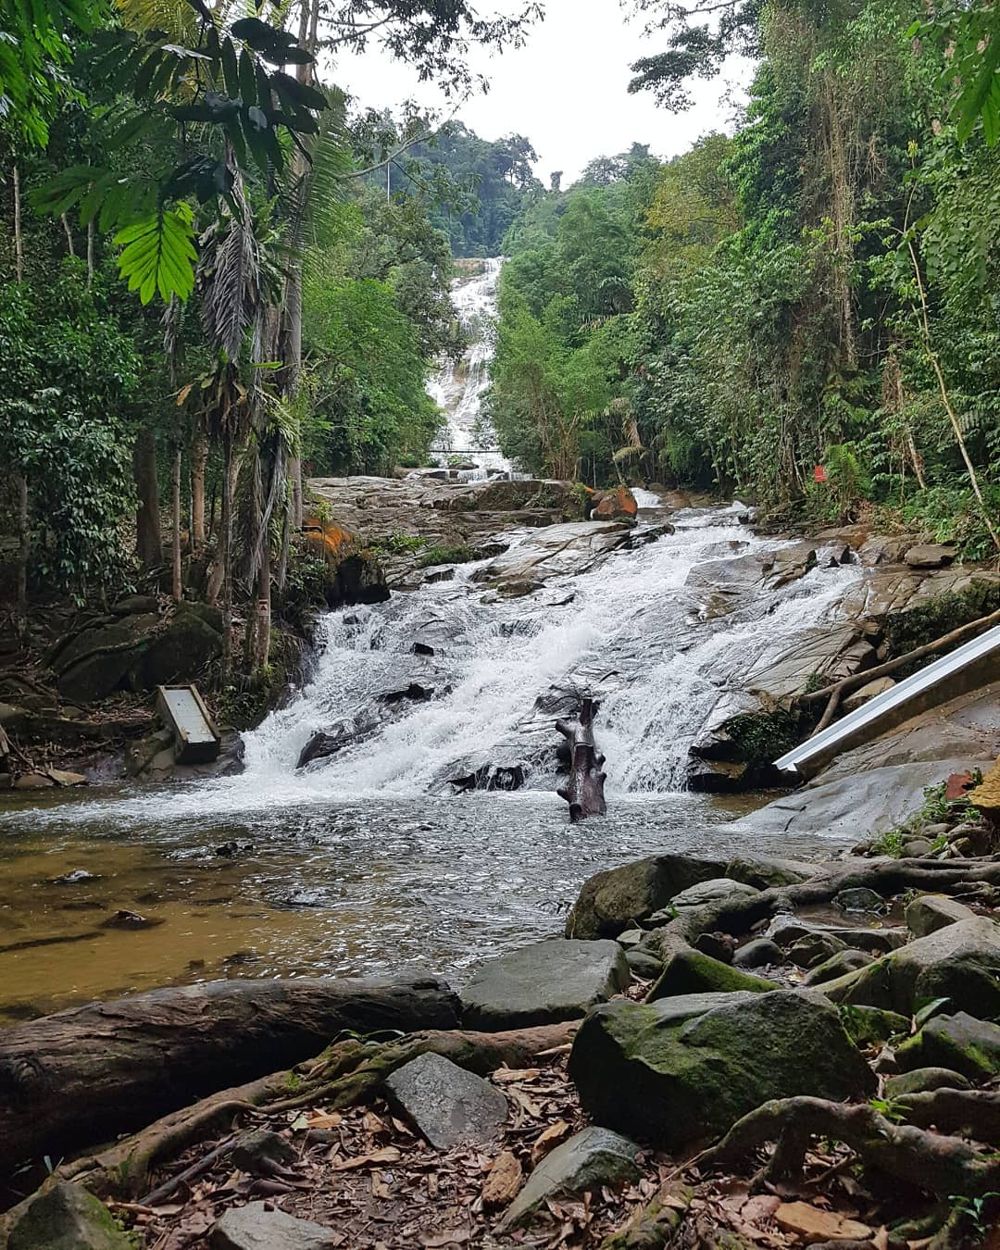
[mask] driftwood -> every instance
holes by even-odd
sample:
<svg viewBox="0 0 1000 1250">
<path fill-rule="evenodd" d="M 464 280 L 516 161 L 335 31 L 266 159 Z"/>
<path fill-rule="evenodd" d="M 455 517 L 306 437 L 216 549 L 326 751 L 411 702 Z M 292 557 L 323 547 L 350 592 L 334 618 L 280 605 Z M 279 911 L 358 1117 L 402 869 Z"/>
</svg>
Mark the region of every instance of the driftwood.
<svg viewBox="0 0 1000 1250">
<path fill-rule="evenodd" d="M 605 759 L 596 746 L 593 730 L 593 722 L 597 708 L 593 699 L 585 698 L 582 703 L 579 720 L 576 724 L 563 720 L 557 721 L 556 727 L 569 743 L 570 757 L 569 779 L 566 784 L 558 788 L 557 794 L 569 804 L 570 821 L 574 822 L 595 815 L 604 815 L 606 811 L 604 788 L 606 775 L 603 771 Z"/>
<path fill-rule="evenodd" d="M 223 981 L 149 992 L 106 1003 L 93 1003 L 10 1028 L 0 1033 L 0 1172 L 44 1153 L 56 1159 L 72 1150 L 133 1129 L 236 1080 L 251 1079 L 309 1058 L 344 1030 L 366 1033 L 452 1027 L 457 1024 L 457 999 L 443 982 L 428 978 L 396 981 L 307 979 Z"/>
</svg>

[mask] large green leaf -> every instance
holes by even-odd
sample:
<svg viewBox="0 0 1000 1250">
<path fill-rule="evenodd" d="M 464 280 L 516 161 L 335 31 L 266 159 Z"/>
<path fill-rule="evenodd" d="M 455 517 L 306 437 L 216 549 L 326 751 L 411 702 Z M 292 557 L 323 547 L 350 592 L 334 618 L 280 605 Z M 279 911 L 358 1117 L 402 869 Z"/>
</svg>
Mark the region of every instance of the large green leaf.
<svg viewBox="0 0 1000 1250">
<path fill-rule="evenodd" d="M 172 209 L 161 208 L 143 220 L 121 230 L 115 237 L 115 242 L 123 249 L 118 259 L 119 273 L 128 281 L 129 291 L 138 291 L 143 304 L 148 304 L 157 291 L 165 302 L 173 295 L 185 301 L 194 289 L 197 254 L 194 242 L 194 212 L 185 202 Z"/>
</svg>

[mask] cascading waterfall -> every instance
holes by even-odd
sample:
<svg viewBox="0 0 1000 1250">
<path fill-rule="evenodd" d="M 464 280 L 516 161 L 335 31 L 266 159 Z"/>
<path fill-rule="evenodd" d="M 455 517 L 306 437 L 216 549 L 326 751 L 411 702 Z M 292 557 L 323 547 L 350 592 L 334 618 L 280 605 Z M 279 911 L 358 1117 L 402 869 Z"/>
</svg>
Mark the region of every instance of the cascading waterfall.
<svg viewBox="0 0 1000 1250">
<path fill-rule="evenodd" d="M 486 478 L 489 470 L 509 473 L 512 465 L 495 447 L 495 436 L 481 416 L 482 397 L 489 384 L 488 367 L 493 354 L 493 323 L 497 309 L 497 286 L 503 258 L 489 258 L 482 262 L 482 271 L 471 277 L 459 276 L 452 284 L 451 296 L 460 322 L 470 341 L 470 346 L 460 362 L 446 361 L 428 385 L 428 391 L 445 413 L 447 424 L 431 452 L 444 464 L 452 454 L 474 461 L 478 467 L 467 474 L 471 480 Z"/>
</svg>

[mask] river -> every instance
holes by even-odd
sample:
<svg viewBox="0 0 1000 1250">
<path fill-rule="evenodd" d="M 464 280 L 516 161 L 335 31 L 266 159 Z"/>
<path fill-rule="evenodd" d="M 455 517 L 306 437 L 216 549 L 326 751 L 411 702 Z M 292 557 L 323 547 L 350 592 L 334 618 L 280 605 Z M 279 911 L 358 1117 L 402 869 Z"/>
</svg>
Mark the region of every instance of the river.
<svg viewBox="0 0 1000 1250">
<path fill-rule="evenodd" d="M 172 787 L 111 786 L 65 795 L 14 799 L 0 819 L 0 1017 L 19 1018 L 82 999 L 206 977 L 389 972 L 418 967 L 460 979 L 471 965 L 500 950 L 558 931 L 582 881 L 598 869 L 662 849 L 719 854 L 758 849 L 789 855 L 817 850 L 817 839 L 748 839 L 729 823 L 764 797 L 715 798 L 685 790 L 688 746 L 722 706 L 739 700 L 743 677 L 778 648 L 791 649 L 833 611 L 858 571 L 818 568 L 781 589 L 754 587 L 722 604 L 699 575 L 722 557 L 772 551 L 783 544 L 756 536 L 740 521 L 741 505 L 673 512 L 668 533 L 658 498 L 645 492 L 637 543 L 582 571 L 563 571 L 526 598 L 504 598 L 476 581 L 485 560 L 381 604 L 332 612 L 321 623 L 314 669 L 304 687 L 246 738 L 246 771 L 238 777 Z M 609 815 L 572 827 L 555 793 L 554 722 L 586 689 L 600 697 L 599 739 L 607 755 Z M 298 754 L 313 732 L 373 708 L 384 708 L 384 723 L 332 757 L 297 770 Z M 517 792 L 457 792 L 453 781 L 483 768 L 517 768 L 525 784 Z M 151 928 L 106 927 L 118 909 L 140 913 Z M 395 697 L 416 682 L 430 696 L 421 703 Z M 538 530 L 506 535 L 513 548 L 531 543 Z M 414 653 L 414 639 L 434 637 L 433 655 Z"/>
</svg>

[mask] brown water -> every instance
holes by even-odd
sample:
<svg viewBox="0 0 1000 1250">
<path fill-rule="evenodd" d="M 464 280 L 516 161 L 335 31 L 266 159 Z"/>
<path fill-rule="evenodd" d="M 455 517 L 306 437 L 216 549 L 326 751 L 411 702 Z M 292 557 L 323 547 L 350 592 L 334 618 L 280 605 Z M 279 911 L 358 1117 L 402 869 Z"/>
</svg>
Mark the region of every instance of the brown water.
<svg viewBox="0 0 1000 1250">
<path fill-rule="evenodd" d="M 388 973 L 417 968 L 443 973 L 459 983 L 469 966 L 503 949 L 558 931 L 583 879 L 598 869 L 658 850 L 729 854 L 738 848 L 724 823 L 761 800 L 722 801 L 691 794 L 617 800 L 607 818 L 570 827 L 560 800 L 543 794 L 371 799 L 274 810 L 260 794 L 261 806 L 237 819 L 198 816 L 197 792 L 164 789 L 134 797 L 80 793 L 28 809 L 0 811 L 0 1019 L 17 1020 L 86 1000 L 162 985 L 225 976 Z M 756 849 L 790 854 L 821 851 L 815 838 L 757 842 Z M 120 909 L 137 912 L 156 925 L 139 931 L 102 927 Z M 62 883 L 57 878 L 81 870 L 87 877 Z M 237 842 L 235 855 L 219 854 L 218 848 Z"/>
</svg>

